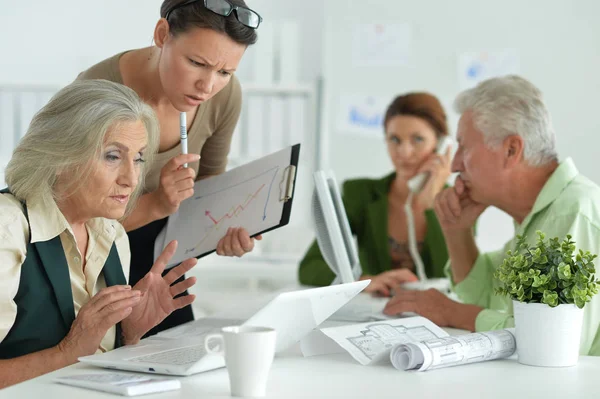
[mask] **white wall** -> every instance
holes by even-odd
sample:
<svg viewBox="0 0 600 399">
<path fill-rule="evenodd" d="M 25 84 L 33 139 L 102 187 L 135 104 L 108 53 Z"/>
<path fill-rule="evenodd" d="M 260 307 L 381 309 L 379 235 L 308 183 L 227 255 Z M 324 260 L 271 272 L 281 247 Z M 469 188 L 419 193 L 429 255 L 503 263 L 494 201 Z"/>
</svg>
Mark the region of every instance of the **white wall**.
<svg viewBox="0 0 600 399">
<path fill-rule="evenodd" d="M 327 90 L 324 132 L 330 144 L 324 158 L 337 173 L 339 180 L 359 176 L 380 176 L 391 169 L 382 140 L 369 140 L 340 134 L 333 124 L 335 109 L 331 106 L 337 93 L 347 91 L 391 95 L 411 90 L 431 90 L 449 104 L 458 91 L 456 57 L 460 52 L 514 48 L 519 51 L 522 74 L 540 87 L 544 92 L 555 123 L 559 152 L 562 157 L 573 156 L 581 172 L 600 183 L 600 169 L 595 167 L 596 150 L 599 146 L 600 123 L 595 115 L 600 103 L 597 94 L 600 90 L 600 27 L 596 20 L 600 13 L 600 2 L 593 0 L 508 0 L 500 2 L 469 0 L 446 1 L 442 0 L 372 0 L 368 2 L 353 0 L 248 0 L 249 5 L 265 17 L 265 24 L 282 19 L 295 19 L 301 26 L 299 67 L 300 81 L 313 82 L 320 74 L 324 75 Z M 28 1 L 0 0 L 0 55 L 0 84 L 41 84 L 62 86 L 73 80 L 78 73 L 96 62 L 123 50 L 150 45 L 154 26 L 159 16 L 160 0 L 32 0 Z M 376 70 L 351 67 L 351 27 L 361 22 L 408 22 L 413 27 L 412 64 L 406 67 Z M 506 218 L 492 212 L 484 217 L 480 238 L 485 248 L 496 246 L 512 229 Z M 242 81 L 252 81 L 254 49 L 250 48 L 240 67 L 239 75 Z M 0 147 L 11 145 L 0 134 Z M 309 215 L 304 212 L 293 217 L 308 219 Z M 7 129 L 3 123 L 0 108 L 0 129 Z"/>
<path fill-rule="evenodd" d="M 600 13 L 600 2 L 593 0 L 511 0 L 499 1 L 463 0 L 451 1 L 429 0 L 372 0 L 368 2 L 352 0 L 330 0 L 324 3 L 326 19 L 325 26 L 324 65 L 328 120 L 325 126 L 329 147 L 327 160 L 340 179 L 362 176 L 381 176 L 391 170 L 382 135 L 370 139 L 346 135 L 337 129 L 335 122 L 336 103 L 340 94 L 346 92 L 390 96 L 413 90 L 426 90 L 436 94 L 448 105 L 459 91 L 457 58 L 460 53 L 471 51 L 516 49 L 520 57 L 520 74 L 529 79 L 543 91 L 556 128 L 558 149 L 561 158 L 572 156 L 581 172 L 600 183 L 600 170 L 597 166 L 597 154 L 600 147 L 600 122 L 596 115 L 600 106 L 600 25 L 596 22 Z M 359 23 L 409 23 L 412 29 L 412 46 L 409 65 L 401 67 L 353 67 L 352 62 L 352 28 Z M 497 248 L 512 232 L 512 222 L 499 212 L 491 211 L 484 216 L 479 231 L 480 244 L 486 249 Z M 456 122 L 456 114 L 450 118 Z"/>
<path fill-rule="evenodd" d="M 248 0 L 247 4 L 254 9 L 263 17 L 265 25 L 282 20 L 290 20 L 298 23 L 300 30 L 300 58 L 299 77 L 301 82 L 312 82 L 321 75 L 322 67 L 322 42 L 324 15 L 323 0 Z M 253 47 L 250 47 L 242 62 L 241 76 L 250 78 L 253 71 L 252 62 L 256 55 Z M 259 42 L 261 33 L 259 26 L 258 32 Z"/>
<path fill-rule="evenodd" d="M 0 33 L 4 39 L 0 43 L 0 52 L 2 59 L 0 66 L 0 84 L 28 84 L 62 86 L 74 80 L 77 74 L 97 62 L 123 50 L 147 46 L 151 44 L 155 24 L 158 19 L 161 0 L 61 0 L 57 1 L 37 0 L 24 1 L 0 0 Z"/>
<path fill-rule="evenodd" d="M 241 62 L 238 74 L 243 86 L 245 82 L 252 82 L 258 73 L 256 57 L 264 57 L 261 41 L 261 30 L 273 29 L 276 35 L 283 21 L 297 22 L 299 30 L 298 81 L 315 87 L 322 70 L 322 37 L 324 16 L 322 2 L 315 0 L 302 1 L 288 0 L 247 0 L 248 5 L 259 13 L 263 18 L 263 23 L 258 30 L 258 45 L 249 47 Z M 259 247 L 266 252 L 286 253 L 298 257 L 302 255 L 313 238 L 310 214 L 310 201 L 312 194 L 312 176 L 315 157 L 315 145 L 314 134 L 316 129 L 314 110 L 309 110 L 305 123 L 307 135 L 302 145 L 293 210 L 289 226 L 276 232 L 266 235 Z M 255 134 L 260 134 L 261 126 L 256 126 L 253 131 L 251 126 L 248 139 L 252 140 Z M 252 99 L 246 94 L 244 101 L 248 105 Z M 286 131 L 297 128 L 283 126 Z M 275 37 L 276 48 L 279 38 Z"/>
<path fill-rule="evenodd" d="M 10 0 L 0 0 L 0 33 L 4 39 L 0 44 L 2 59 L 0 63 L 0 88 L 4 85 L 61 87 L 72 81 L 81 72 L 97 62 L 122 51 L 151 45 L 154 26 L 159 18 L 161 0 L 54 0 L 33 0 L 25 2 Z M 269 0 L 249 0 L 247 4 L 263 16 L 263 31 L 281 20 L 292 20 L 299 24 L 301 32 L 299 44 L 299 81 L 314 84 L 321 69 L 321 39 L 323 20 L 323 9 L 317 1 L 307 4 L 290 0 L 273 1 Z M 12 131 L 14 125 L 12 103 L 12 98 L 0 92 L 0 183 L 4 182 L 3 171 L 15 142 Z M 306 236 L 310 193 L 310 169 L 303 167 L 299 171 L 302 182 L 297 188 L 298 200 L 292 215 L 292 225 L 299 226 L 297 233 Z M 309 238 L 294 238 L 295 230 L 291 228 L 278 236 L 281 240 L 271 240 L 275 235 L 265 239 L 262 247 L 285 251 L 302 252 Z M 238 75 L 243 84 L 254 80 L 254 59 L 262 55 L 258 44 L 249 48 L 238 70 Z M 24 131 L 31 117 L 44 104 L 37 99 L 29 99 L 19 123 Z M 310 139 L 303 145 L 302 161 L 309 166 L 315 152 Z M 309 119 L 306 123 L 310 136 L 314 133 L 313 121 Z M 231 165 L 238 165 L 248 159 L 232 159 Z M 258 29 L 259 43 L 262 32 Z M 250 102 L 247 94 L 245 103 Z"/>
<path fill-rule="evenodd" d="M 159 10 L 163 0 L 0 0 L 0 69 L 0 85 L 47 85 L 60 87 L 69 83 L 81 72 L 97 62 L 124 50 L 144 47 L 151 44 L 154 26 L 159 17 Z M 239 298 L 243 300 L 264 289 L 252 279 L 245 285 L 240 282 L 255 274 L 261 276 L 267 274 L 282 284 L 295 280 L 295 262 L 287 260 L 287 266 L 278 261 L 276 271 L 262 271 L 270 262 L 261 260 L 260 266 L 236 263 L 237 259 L 216 259 L 209 257 L 201 262 L 194 272 L 198 277 L 198 283 L 194 290 L 198 295 L 196 311 L 200 314 L 209 313 Z M 321 70 L 323 11 L 320 1 L 264 0 L 247 0 L 248 5 L 263 16 L 265 27 L 279 20 L 288 19 L 298 22 L 301 29 L 299 78 L 301 82 L 314 82 Z M 304 250 L 312 237 L 306 237 L 306 230 L 298 226 L 309 223 L 307 205 L 298 201 L 292 215 L 292 226 L 272 233 L 265 239 L 273 251 L 286 252 L 293 257 Z M 14 143 L 6 135 L 12 135 L 12 121 L 3 116 L 3 112 L 11 112 L 0 95 L 0 183 L 3 182 L 2 168 Z M 253 58 L 260 55 L 257 47 L 250 47 L 239 68 L 238 75 L 243 83 L 253 80 Z M 38 109 L 43 104 L 35 104 Z M 303 195 L 304 203 L 308 196 Z"/>
<path fill-rule="evenodd" d="M 100 2 L 88 0 L 70 0 L 50 1 L 38 0 L 24 1 L 0 0 L 0 49 L 0 86 L 47 86 L 52 89 L 63 86 L 74 80 L 79 73 L 95 63 L 120 51 L 150 45 L 155 24 L 159 17 L 160 0 L 104 0 Z M 13 131 L 15 124 L 13 117 L 13 98 L 11 93 L 0 93 L 0 184 L 4 184 L 3 170 L 10 157 L 11 150 L 15 143 Z M 33 115 L 49 97 L 44 96 L 24 96 L 22 114 L 18 122 L 24 130 Z"/>
</svg>

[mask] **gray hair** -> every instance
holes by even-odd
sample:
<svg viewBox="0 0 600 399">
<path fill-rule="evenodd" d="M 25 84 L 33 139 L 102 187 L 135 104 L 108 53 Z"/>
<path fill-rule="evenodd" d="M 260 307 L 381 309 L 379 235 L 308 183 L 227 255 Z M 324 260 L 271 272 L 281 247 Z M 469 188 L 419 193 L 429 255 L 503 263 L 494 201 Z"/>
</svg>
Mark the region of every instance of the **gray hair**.
<svg viewBox="0 0 600 399">
<path fill-rule="evenodd" d="M 472 110 L 475 125 L 483 134 L 486 145 L 494 147 L 500 144 L 506 137 L 516 134 L 524 139 L 524 159 L 532 166 L 540 166 L 557 159 L 557 153 L 555 147 L 555 135 L 549 113 L 544 103 L 540 90 L 528 81 L 518 76 L 511 75 L 489 79 L 480 83 L 474 88 L 466 90 L 459 94 L 454 103 L 455 110 L 460 114 Z"/>
<path fill-rule="evenodd" d="M 145 127 L 147 138 L 147 146 L 145 152 L 146 165 L 151 165 L 152 159 L 158 148 L 159 136 L 159 124 L 153 109 L 142 101 L 133 90 L 123 85 L 103 80 L 85 80 L 74 82 L 59 91 L 33 118 L 27 132 L 14 151 L 5 173 L 5 179 L 13 195 L 21 201 L 37 199 L 47 202 L 53 200 L 58 202 L 80 189 L 88 177 L 94 172 L 91 161 L 95 159 L 101 159 L 104 142 L 107 134 L 111 128 L 118 127 L 120 123 L 141 121 Z M 130 212 L 142 190 L 146 171 L 143 164 L 138 184 L 131 196 L 126 211 L 126 215 Z M 73 174 L 72 182 L 58 193 L 55 186 L 60 172 L 68 171 Z"/>
</svg>

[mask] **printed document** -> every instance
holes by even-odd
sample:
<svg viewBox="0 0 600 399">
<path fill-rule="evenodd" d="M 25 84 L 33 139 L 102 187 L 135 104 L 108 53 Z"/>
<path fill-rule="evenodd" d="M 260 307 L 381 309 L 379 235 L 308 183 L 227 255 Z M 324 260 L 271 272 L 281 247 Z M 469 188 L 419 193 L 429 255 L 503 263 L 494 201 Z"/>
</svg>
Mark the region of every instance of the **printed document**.
<svg viewBox="0 0 600 399">
<path fill-rule="evenodd" d="M 416 370 L 421 371 L 491 360 L 508 357 L 516 352 L 516 342 L 513 328 L 495 331 L 452 336 L 429 320 L 419 316 L 406 318 L 321 328 L 316 335 L 306 340 L 301 345 L 304 355 L 308 356 L 340 352 L 335 348 L 341 348 L 350 354 L 355 360 L 364 365 L 390 361 L 395 368 L 402 370 Z"/>
</svg>

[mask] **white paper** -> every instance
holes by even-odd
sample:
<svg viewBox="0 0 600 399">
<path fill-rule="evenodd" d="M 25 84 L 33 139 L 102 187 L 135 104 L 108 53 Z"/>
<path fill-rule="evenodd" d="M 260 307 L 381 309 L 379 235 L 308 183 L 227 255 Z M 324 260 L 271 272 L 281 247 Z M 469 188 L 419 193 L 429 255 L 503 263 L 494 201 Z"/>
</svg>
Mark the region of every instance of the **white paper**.
<svg viewBox="0 0 600 399">
<path fill-rule="evenodd" d="M 346 351 L 333 340 L 326 335 L 319 329 L 315 329 L 301 339 L 300 344 L 301 353 L 306 357 L 339 353 L 343 353 Z"/>
<path fill-rule="evenodd" d="M 165 247 L 166 247 L 165 240 L 166 237 L 167 223 L 159 233 L 156 238 L 154 244 L 154 258 L 155 260 L 159 257 Z"/>
<path fill-rule="evenodd" d="M 430 321 L 422 317 L 411 317 L 401 319 L 357 324 L 337 327 L 324 328 L 320 330 L 343 348 L 356 360 L 363 365 L 366 365 L 389 359 L 391 349 L 398 344 L 425 341 L 449 336 L 446 332 Z"/>
<path fill-rule="evenodd" d="M 159 236 L 158 245 L 162 239 L 163 246 L 173 240 L 178 240 L 178 248 L 168 265 L 175 265 L 190 257 L 196 257 L 214 250 L 219 240 L 224 236 L 229 227 L 244 227 L 252 235 L 279 224 L 281 220 L 283 208 L 285 203 L 282 199 L 285 188 L 286 167 L 290 164 L 292 146 L 217 176 L 196 182 L 194 187 L 195 195 L 181 203 L 178 211 L 169 217 L 165 230 L 165 239 Z M 155 247 L 155 254 L 160 253 Z"/>
<path fill-rule="evenodd" d="M 473 87 L 482 81 L 490 78 L 519 73 L 519 57 L 517 51 L 512 49 L 497 51 L 490 51 L 468 52 L 460 55 L 458 61 L 458 69 L 460 90 L 465 90 Z"/>
<path fill-rule="evenodd" d="M 389 298 L 383 297 L 375 297 L 370 294 L 362 293 L 355 297 L 332 315 L 330 316 L 329 320 L 339 321 L 362 322 L 396 319 L 396 317 L 391 317 L 383 313 L 385 306 L 389 300 Z"/>
<path fill-rule="evenodd" d="M 408 64 L 411 44 L 411 30 L 409 24 L 361 24 L 355 26 L 353 30 L 353 60 L 354 66 L 363 67 L 382 66 L 386 67 L 403 66 Z"/>
<path fill-rule="evenodd" d="M 392 100 L 392 96 L 376 96 L 350 93 L 340 95 L 338 102 L 338 107 L 336 121 L 338 131 L 342 134 L 354 134 L 378 140 L 383 141 L 384 133 L 383 123 L 386 110 Z"/>
<path fill-rule="evenodd" d="M 513 328 L 495 331 L 437 338 L 420 342 L 410 342 L 397 345 L 391 350 L 390 359 L 394 367 L 401 370 L 417 370 L 422 371 L 492 360 L 511 356 L 516 350 L 516 341 Z"/>
</svg>

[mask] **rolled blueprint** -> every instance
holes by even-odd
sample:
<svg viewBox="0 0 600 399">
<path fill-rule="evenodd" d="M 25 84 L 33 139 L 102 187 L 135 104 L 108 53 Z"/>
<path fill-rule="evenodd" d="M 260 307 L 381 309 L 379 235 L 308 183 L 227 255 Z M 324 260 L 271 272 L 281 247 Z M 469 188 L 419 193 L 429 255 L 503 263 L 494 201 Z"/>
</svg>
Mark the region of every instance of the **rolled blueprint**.
<svg viewBox="0 0 600 399">
<path fill-rule="evenodd" d="M 516 342 L 514 328 L 494 331 L 468 334 L 460 336 L 451 336 L 427 340 L 415 343 L 405 343 L 394 346 L 390 353 L 390 359 L 394 367 L 401 370 L 413 370 L 424 371 L 432 369 L 462 365 L 508 357 L 516 352 Z"/>
</svg>

